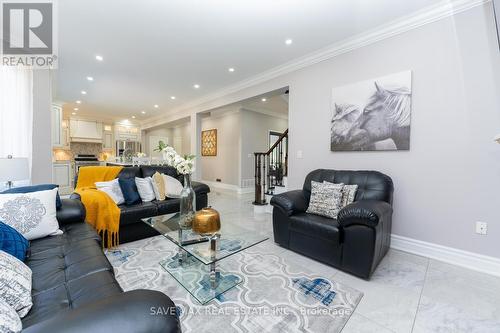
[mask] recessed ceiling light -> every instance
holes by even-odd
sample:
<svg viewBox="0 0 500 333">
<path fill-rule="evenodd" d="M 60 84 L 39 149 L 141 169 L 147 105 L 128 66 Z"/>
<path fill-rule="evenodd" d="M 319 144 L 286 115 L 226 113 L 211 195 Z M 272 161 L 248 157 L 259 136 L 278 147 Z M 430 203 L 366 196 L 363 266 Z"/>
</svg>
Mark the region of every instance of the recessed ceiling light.
<svg viewBox="0 0 500 333">
<path fill-rule="evenodd" d="M 175 100 L 177 98 L 174 96 L 169 97 L 173 100 Z"/>
<path fill-rule="evenodd" d="M 146 114 L 146 111 L 141 111 L 141 114 Z"/>
<path fill-rule="evenodd" d="M 72 115 L 76 115 L 77 113 L 76 112 L 72 112 Z"/>
<path fill-rule="evenodd" d="M 262 98 L 261 100 L 262 102 L 266 102 L 268 100 L 266 98 Z"/>
<path fill-rule="evenodd" d="M 286 45 L 291 45 L 293 42 L 293 40 L 291 39 L 286 39 L 285 42 Z"/>
<path fill-rule="evenodd" d="M 156 104 L 155 103 L 154 108 L 159 108 L 159 106 L 160 105 Z"/>
<path fill-rule="evenodd" d="M 77 100 L 76 103 L 77 104 L 81 104 L 82 103 L 81 100 Z"/>
<path fill-rule="evenodd" d="M 90 76 L 87 76 L 87 80 L 90 81 L 94 81 L 94 78 Z"/>
<path fill-rule="evenodd" d="M 199 84 L 195 84 L 192 86 L 196 89 L 199 89 L 200 87 L 200 85 Z"/>
<path fill-rule="evenodd" d="M 82 90 L 81 93 L 82 95 L 86 95 L 87 93 L 87 92 Z"/>
<path fill-rule="evenodd" d="M 132 116 L 132 119 L 135 119 L 136 117 L 137 116 Z"/>
<path fill-rule="evenodd" d="M 77 111 L 79 110 L 79 108 L 75 108 L 72 110 Z"/>
<path fill-rule="evenodd" d="M 234 72 L 235 70 L 235 69 L 231 67 L 232 68 L 228 68 L 229 73 L 230 72 Z"/>
<path fill-rule="evenodd" d="M 103 57 L 100 55 L 96 55 L 95 58 L 97 61 L 103 61 Z"/>
</svg>

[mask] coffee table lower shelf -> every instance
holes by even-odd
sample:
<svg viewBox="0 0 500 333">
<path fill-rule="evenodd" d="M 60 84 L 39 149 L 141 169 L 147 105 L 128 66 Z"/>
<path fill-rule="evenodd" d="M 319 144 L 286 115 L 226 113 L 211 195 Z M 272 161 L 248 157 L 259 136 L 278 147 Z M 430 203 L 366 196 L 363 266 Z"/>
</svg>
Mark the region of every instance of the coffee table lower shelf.
<svg viewBox="0 0 500 333">
<path fill-rule="evenodd" d="M 203 305 L 206 304 L 215 298 L 243 282 L 243 277 L 237 274 L 225 272 L 216 266 L 216 262 L 208 265 L 203 263 L 187 252 L 181 250 L 171 257 L 161 261 L 160 265 L 173 277 L 196 299 Z"/>
</svg>

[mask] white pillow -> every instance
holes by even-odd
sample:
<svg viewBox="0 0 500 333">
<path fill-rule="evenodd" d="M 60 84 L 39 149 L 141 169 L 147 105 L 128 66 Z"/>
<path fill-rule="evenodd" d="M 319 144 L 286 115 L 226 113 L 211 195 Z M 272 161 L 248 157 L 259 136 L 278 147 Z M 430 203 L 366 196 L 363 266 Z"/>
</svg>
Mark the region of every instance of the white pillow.
<svg viewBox="0 0 500 333">
<path fill-rule="evenodd" d="M 152 179 L 151 177 L 142 178 L 136 177 L 135 180 L 136 185 L 140 196 L 143 202 L 149 202 L 155 199 L 156 198 L 155 193 L 153 188 Z"/>
<path fill-rule="evenodd" d="M 183 187 L 182 183 L 177 179 L 168 175 L 162 174 L 165 184 L 165 191 L 166 197 L 171 198 L 179 198 Z"/>
<path fill-rule="evenodd" d="M 115 180 L 104 182 L 96 182 L 95 185 L 97 189 L 104 192 L 108 194 L 117 205 L 122 205 L 125 201 L 118 179 L 113 179 Z"/>
<path fill-rule="evenodd" d="M 57 188 L 50 190 L 19 194 L 0 194 L 0 220 L 20 232 L 23 236 L 29 240 L 37 239 L 43 237 L 62 234 L 56 216 L 56 202 Z"/>
<path fill-rule="evenodd" d="M 1 299 L 0 300 L 0 332 L 12 332 L 14 333 L 21 332 L 22 328 L 22 323 L 20 318 L 18 314 L 8 303 Z"/>
<path fill-rule="evenodd" d="M 0 299 L 4 301 L 15 310 L 21 318 L 27 315 L 33 304 L 31 295 L 32 283 L 32 272 L 30 268 L 21 261 L 13 256 L 3 251 L 0 251 Z"/>
</svg>

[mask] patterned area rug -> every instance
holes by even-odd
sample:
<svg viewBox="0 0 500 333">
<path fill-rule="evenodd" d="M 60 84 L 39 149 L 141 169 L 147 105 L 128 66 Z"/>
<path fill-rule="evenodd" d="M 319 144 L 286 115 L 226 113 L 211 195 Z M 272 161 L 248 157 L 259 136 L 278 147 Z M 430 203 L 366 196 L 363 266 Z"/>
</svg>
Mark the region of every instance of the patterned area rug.
<svg viewBox="0 0 500 333">
<path fill-rule="evenodd" d="M 361 292 L 321 276 L 316 275 L 305 267 L 299 267 L 287 261 L 286 257 L 273 254 L 275 245 L 269 240 L 225 259 L 220 262 L 220 267 L 226 272 L 244 277 L 242 283 L 203 306 L 193 297 L 167 272 L 160 266 L 159 262 L 175 255 L 177 251 L 176 246 L 162 236 L 158 236 L 119 246 L 116 250 L 106 252 L 107 256 L 114 267 L 117 279 L 124 290 L 143 289 L 159 290 L 170 296 L 178 307 L 183 332 L 340 332 L 362 298 Z"/>
</svg>

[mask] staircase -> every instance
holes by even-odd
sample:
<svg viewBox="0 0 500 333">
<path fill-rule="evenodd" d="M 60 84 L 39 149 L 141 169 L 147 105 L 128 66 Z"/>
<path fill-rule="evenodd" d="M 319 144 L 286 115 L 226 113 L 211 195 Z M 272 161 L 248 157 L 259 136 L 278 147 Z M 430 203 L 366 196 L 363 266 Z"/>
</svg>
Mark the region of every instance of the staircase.
<svg viewBox="0 0 500 333">
<path fill-rule="evenodd" d="M 288 169 L 288 128 L 278 139 L 267 152 L 255 152 L 255 201 L 252 203 L 257 206 L 265 206 L 273 195 L 286 191 L 286 180 Z"/>
</svg>

